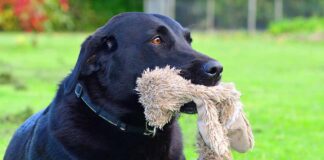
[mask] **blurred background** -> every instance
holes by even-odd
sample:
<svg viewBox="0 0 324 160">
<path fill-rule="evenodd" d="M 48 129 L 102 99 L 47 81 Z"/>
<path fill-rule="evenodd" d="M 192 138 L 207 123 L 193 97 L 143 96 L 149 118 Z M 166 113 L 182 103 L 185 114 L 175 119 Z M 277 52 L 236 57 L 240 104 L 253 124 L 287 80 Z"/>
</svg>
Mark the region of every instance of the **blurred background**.
<svg viewBox="0 0 324 160">
<path fill-rule="evenodd" d="M 224 68 L 223 80 L 234 82 L 243 95 L 242 99 L 245 105 L 245 110 L 252 126 L 256 142 L 255 147 L 252 151 L 245 154 L 234 153 L 235 159 L 256 159 L 260 160 L 279 159 L 305 159 L 320 160 L 324 159 L 324 28 L 324 0 L 318 0 L 94 0 L 0 0 L 0 158 L 2 158 L 11 137 L 18 126 L 27 118 L 48 105 L 54 96 L 59 83 L 70 71 L 74 65 L 79 53 L 80 45 L 87 36 L 97 28 L 106 23 L 108 19 L 119 13 L 132 11 L 158 13 L 170 16 L 178 21 L 193 32 L 193 48 L 218 60 L 223 64 Z M 185 150 L 186 159 L 193 160 L 198 158 L 195 149 L 196 116 L 192 115 L 183 115 L 179 118 L 184 136 Z"/>
</svg>

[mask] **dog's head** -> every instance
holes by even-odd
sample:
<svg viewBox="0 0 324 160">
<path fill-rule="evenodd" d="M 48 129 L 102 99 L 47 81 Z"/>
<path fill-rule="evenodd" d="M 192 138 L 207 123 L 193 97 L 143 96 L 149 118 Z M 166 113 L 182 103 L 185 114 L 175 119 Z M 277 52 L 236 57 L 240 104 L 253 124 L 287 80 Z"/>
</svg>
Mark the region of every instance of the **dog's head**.
<svg viewBox="0 0 324 160">
<path fill-rule="evenodd" d="M 163 67 L 167 65 L 178 68 L 182 70 L 181 74 L 184 78 L 189 79 L 194 83 L 210 86 L 217 84 L 221 77 L 222 67 L 217 61 L 192 49 L 191 45 L 192 39 L 189 31 L 183 28 L 179 23 L 172 19 L 162 15 L 141 13 L 124 13 L 114 17 L 107 23 L 86 39 L 82 46 L 76 66 L 65 82 L 65 93 L 70 93 L 74 88 L 78 81 L 93 80 L 105 94 L 109 96 L 110 101 L 114 103 L 137 103 L 138 95 L 134 89 L 136 80 L 146 68 Z M 184 106 L 182 112 L 195 112 L 195 106 L 192 102 Z"/>
</svg>

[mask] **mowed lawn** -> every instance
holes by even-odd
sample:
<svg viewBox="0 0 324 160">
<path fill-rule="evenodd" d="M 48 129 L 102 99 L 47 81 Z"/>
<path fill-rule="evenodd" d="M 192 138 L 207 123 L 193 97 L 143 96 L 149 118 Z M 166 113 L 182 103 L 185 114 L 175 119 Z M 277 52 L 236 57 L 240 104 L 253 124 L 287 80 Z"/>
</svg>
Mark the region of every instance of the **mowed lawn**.
<svg viewBox="0 0 324 160">
<path fill-rule="evenodd" d="M 237 87 L 243 94 L 242 99 L 245 105 L 245 110 L 252 126 L 256 143 L 253 151 L 243 154 L 234 153 L 235 159 L 244 159 L 267 160 L 271 159 L 318 160 L 324 159 L 324 55 L 324 42 L 313 42 L 273 37 L 266 34 L 260 34 L 250 37 L 242 33 L 229 33 L 203 34 L 195 33 L 193 37 L 193 48 L 218 60 L 224 65 L 223 81 L 235 82 Z M 37 46 L 33 47 L 30 43 L 32 35 L 17 33 L 0 33 L 0 158 L 2 158 L 9 141 L 16 128 L 22 123 L 25 118 L 45 107 L 50 103 L 55 94 L 58 84 L 70 71 L 76 61 L 80 45 L 88 34 L 74 33 L 76 34 L 63 33 L 41 34 L 37 36 Z M 195 151 L 196 117 L 192 115 L 182 115 L 180 119 L 185 145 L 185 152 L 187 159 L 193 160 L 197 158 Z"/>
</svg>

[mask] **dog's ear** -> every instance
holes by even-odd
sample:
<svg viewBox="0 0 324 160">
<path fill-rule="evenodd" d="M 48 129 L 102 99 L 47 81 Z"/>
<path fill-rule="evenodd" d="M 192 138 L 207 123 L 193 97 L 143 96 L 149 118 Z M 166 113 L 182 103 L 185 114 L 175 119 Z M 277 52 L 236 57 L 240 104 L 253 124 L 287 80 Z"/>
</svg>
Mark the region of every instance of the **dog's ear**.
<svg viewBox="0 0 324 160">
<path fill-rule="evenodd" d="M 116 50 L 118 46 L 117 44 L 117 40 L 116 40 L 115 36 L 108 36 L 110 37 L 106 37 L 105 36 L 104 41 L 109 52 L 112 52 Z"/>
<path fill-rule="evenodd" d="M 78 59 L 74 68 L 69 76 L 65 79 L 64 84 L 64 93 L 70 93 L 74 88 L 78 80 L 81 75 L 88 75 L 92 72 L 96 70 L 97 70 L 98 66 L 97 65 L 96 67 L 94 62 L 96 58 L 96 53 L 95 55 L 97 45 L 98 45 L 96 40 L 93 36 L 89 36 L 82 44 Z"/>
<path fill-rule="evenodd" d="M 106 37 L 101 37 L 97 36 L 99 37 L 92 37 L 88 43 L 86 47 L 86 54 L 86 58 L 85 56 L 86 62 L 82 61 L 81 70 L 81 72 L 79 76 L 86 76 L 90 75 L 96 71 L 98 71 L 100 68 L 100 64 L 97 63 L 98 55 L 95 53 L 100 49 L 107 50 L 109 54 L 117 49 L 117 44 L 116 40 L 114 36 Z M 82 54 L 82 50 L 81 48 L 81 53 L 79 54 Z"/>
<path fill-rule="evenodd" d="M 92 35 L 87 38 L 83 43 L 81 47 L 81 48 L 77 62 L 72 72 L 67 78 L 64 82 L 64 93 L 69 93 L 74 89 L 76 84 L 81 76 L 88 76 L 97 71 L 100 69 L 100 65 L 98 63 L 97 59 L 99 58 L 97 54 L 97 53 L 100 49 L 104 49 L 109 52 L 114 52 L 117 48 L 117 44 L 116 40 L 114 36 L 104 37 L 96 36 Z"/>
</svg>

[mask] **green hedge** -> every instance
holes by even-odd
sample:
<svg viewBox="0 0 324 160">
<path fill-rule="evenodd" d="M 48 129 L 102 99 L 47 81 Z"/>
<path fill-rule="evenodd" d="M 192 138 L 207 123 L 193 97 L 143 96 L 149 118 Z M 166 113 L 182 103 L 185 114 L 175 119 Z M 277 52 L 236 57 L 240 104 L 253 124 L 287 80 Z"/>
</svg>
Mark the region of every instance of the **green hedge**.
<svg viewBox="0 0 324 160">
<path fill-rule="evenodd" d="M 113 16 L 119 13 L 124 12 L 139 11 L 139 12 L 143 11 L 143 1 L 141 0 L 117 0 L 113 1 L 107 0 L 83 0 L 85 1 L 77 0 L 70 0 L 70 9 L 69 14 L 71 15 L 74 26 L 73 30 L 79 31 L 83 31 L 88 30 L 88 31 L 93 30 L 104 24 Z"/>
<path fill-rule="evenodd" d="M 281 21 L 273 22 L 269 25 L 268 31 L 273 34 L 292 33 L 305 33 L 320 32 L 324 32 L 324 18 L 322 17 L 315 17 L 307 18 L 297 17 L 299 18 L 287 19 Z"/>
</svg>

